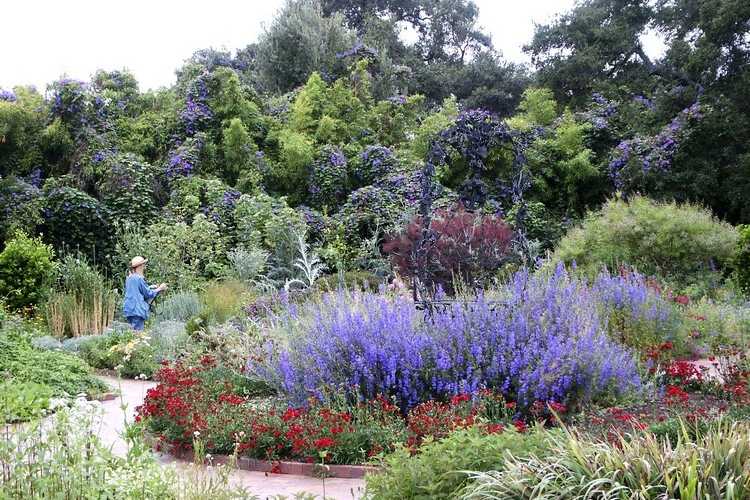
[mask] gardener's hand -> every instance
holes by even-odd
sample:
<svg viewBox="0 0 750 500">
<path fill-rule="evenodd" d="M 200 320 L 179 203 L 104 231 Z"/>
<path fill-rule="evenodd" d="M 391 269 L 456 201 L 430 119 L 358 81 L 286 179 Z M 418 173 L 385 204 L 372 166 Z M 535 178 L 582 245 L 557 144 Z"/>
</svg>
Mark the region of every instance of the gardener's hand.
<svg viewBox="0 0 750 500">
<path fill-rule="evenodd" d="M 156 290 L 159 292 L 161 292 L 167 289 L 167 284 L 165 283 L 161 283 L 157 288 Z"/>
</svg>

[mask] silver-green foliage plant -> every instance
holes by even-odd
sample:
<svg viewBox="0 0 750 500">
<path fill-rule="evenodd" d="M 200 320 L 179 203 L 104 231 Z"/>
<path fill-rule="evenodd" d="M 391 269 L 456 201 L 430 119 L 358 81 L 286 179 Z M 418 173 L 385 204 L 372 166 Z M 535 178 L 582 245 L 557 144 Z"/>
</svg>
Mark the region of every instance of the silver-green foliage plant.
<svg viewBox="0 0 750 500">
<path fill-rule="evenodd" d="M 186 349 L 189 339 L 185 330 L 185 322 L 179 321 L 167 320 L 165 321 L 160 321 L 151 326 L 149 332 L 151 338 L 150 343 L 154 350 L 154 352 L 159 361 L 167 359 L 174 360 L 182 352 Z"/>
<path fill-rule="evenodd" d="M 190 291 L 182 291 L 173 293 L 158 301 L 156 305 L 156 314 L 155 316 L 158 321 L 176 321 L 185 322 L 190 318 L 200 313 L 202 306 L 200 297 L 197 293 Z"/>
<path fill-rule="evenodd" d="M 333 73 L 345 63 L 335 56 L 350 47 L 354 42 L 354 34 L 345 27 L 345 19 L 339 14 L 328 16 L 324 15 L 319 1 L 315 0 L 286 1 L 276 18 L 260 37 L 257 50 L 257 63 L 261 80 L 268 89 L 286 92 L 302 84 L 313 71 L 322 70 L 329 74 Z"/>
<path fill-rule="evenodd" d="M 285 289 L 289 291 L 295 284 L 300 285 L 305 288 L 309 288 L 313 286 L 319 277 L 323 274 L 325 267 L 316 253 L 311 250 L 303 235 L 296 234 L 299 256 L 294 265 L 301 273 L 301 278 L 288 279 L 285 284 Z"/>
<path fill-rule="evenodd" d="M 562 261 L 568 264 L 575 262 L 579 270 L 594 276 L 605 266 L 614 269 L 623 264 L 634 266 L 642 274 L 658 276 L 679 287 L 698 286 L 706 289 L 714 287 L 721 278 L 719 272 L 728 265 L 733 254 L 738 237 L 737 230 L 729 224 L 718 220 L 707 210 L 695 205 L 656 202 L 644 197 L 636 196 L 627 201 L 620 199 L 611 199 L 598 211 L 589 214 L 580 226 L 573 229 L 562 239 L 552 257 L 553 261 Z"/>
<path fill-rule="evenodd" d="M 471 482 L 460 497 L 466 500 L 485 500 L 503 498 L 544 500 L 561 499 L 629 499 L 638 500 L 666 498 L 719 498 L 729 500 L 738 500 L 750 497 L 750 424 L 724 422 L 693 438 L 684 427 L 679 440 L 674 444 L 648 433 L 619 438 L 615 443 L 591 441 L 571 433 L 553 438 L 551 451 L 545 456 L 510 457 L 495 471 L 470 473 Z"/>
<path fill-rule="evenodd" d="M 259 278 L 266 268 L 269 256 L 269 253 L 263 250 L 255 248 L 247 249 L 242 247 L 238 247 L 228 252 L 227 257 L 229 264 L 230 276 L 247 284 L 253 283 Z"/>
</svg>

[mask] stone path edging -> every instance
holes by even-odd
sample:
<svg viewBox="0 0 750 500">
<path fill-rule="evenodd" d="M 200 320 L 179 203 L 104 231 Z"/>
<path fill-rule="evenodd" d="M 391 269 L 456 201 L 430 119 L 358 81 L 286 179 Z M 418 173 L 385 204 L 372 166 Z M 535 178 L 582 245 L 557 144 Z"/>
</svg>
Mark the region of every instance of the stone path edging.
<svg viewBox="0 0 750 500">
<path fill-rule="evenodd" d="M 240 456 L 237 461 L 237 469 L 268 473 L 296 475 L 319 478 L 324 476 L 330 478 L 361 479 L 368 473 L 378 472 L 380 468 L 373 466 L 330 464 L 321 464 L 287 461 L 271 461 L 259 460 Z M 213 455 L 206 465 L 221 465 L 230 463 L 231 456 L 226 455 Z M 194 458 L 191 450 L 181 450 L 181 451 L 168 453 L 173 457 L 180 460 L 190 462 Z"/>
</svg>

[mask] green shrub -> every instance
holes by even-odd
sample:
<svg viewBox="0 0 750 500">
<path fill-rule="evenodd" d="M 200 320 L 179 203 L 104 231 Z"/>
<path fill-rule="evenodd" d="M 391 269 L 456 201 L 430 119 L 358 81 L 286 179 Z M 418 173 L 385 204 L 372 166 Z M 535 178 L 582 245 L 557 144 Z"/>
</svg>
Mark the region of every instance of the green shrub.
<svg viewBox="0 0 750 500">
<path fill-rule="evenodd" d="M 47 385 L 52 389 L 55 396 L 84 394 L 95 395 L 108 389 L 105 384 L 92 375 L 91 369 L 85 362 L 75 355 L 58 351 L 45 351 L 34 348 L 31 343 L 31 335 L 17 325 L 11 325 L 0 332 L 0 372 L 20 383 L 25 382 L 33 382 Z"/>
<path fill-rule="evenodd" d="M 18 382 L 12 379 L 0 383 L 0 424 L 19 422 L 28 420 L 33 417 L 40 415 L 42 411 L 48 408 L 50 399 L 53 392 L 49 386 L 32 382 Z"/>
<path fill-rule="evenodd" d="M 228 252 L 227 256 L 229 263 L 229 276 L 247 284 L 251 284 L 262 274 L 266 267 L 269 256 L 268 252 L 255 248 L 248 250 L 242 247 L 238 247 Z"/>
<path fill-rule="evenodd" d="M 0 297 L 11 310 L 17 311 L 25 308 L 34 307 L 41 303 L 48 295 L 55 276 L 54 252 L 50 246 L 43 244 L 39 238 L 31 238 L 19 230 L 7 244 L 0 256 Z"/>
<path fill-rule="evenodd" d="M 147 277 L 157 282 L 167 282 L 174 290 L 185 290 L 194 289 L 202 280 L 223 275 L 225 271 L 225 239 L 222 235 L 218 225 L 202 214 L 197 214 L 191 224 L 164 219 L 149 226 L 144 230 L 132 225 L 124 225 L 119 231 L 114 268 L 124 270 L 132 257 L 136 255 L 142 255 L 149 259 Z"/>
<path fill-rule="evenodd" d="M 149 345 L 145 336 L 128 328 L 121 330 L 114 330 L 105 335 L 88 337 L 90 340 L 79 346 L 78 355 L 91 366 L 98 369 L 116 370 L 124 377 L 132 378 L 142 375 L 151 377 L 158 367 L 155 358 L 154 348 Z"/>
<path fill-rule="evenodd" d="M 148 224 L 157 214 L 154 192 L 157 171 L 155 167 L 138 159 L 134 154 L 119 154 L 114 156 L 106 155 L 99 166 L 104 172 L 101 176 L 96 188 L 100 199 L 107 208 L 113 220 L 134 222 L 140 224 Z"/>
<path fill-rule="evenodd" d="M 750 225 L 746 225 L 739 228 L 739 238 L 733 263 L 736 280 L 740 288 L 745 294 L 750 295 Z"/>
<path fill-rule="evenodd" d="M 223 137 L 222 144 L 225 164 L 224 171 L 224 179 L 232 185 L 235 185 L 241 173 L 249 174 L 246 178 L 250 185 L 256 187 L 260 185 L 262 174 L 255 168 L 256 166 L 254 159 L 257 148 L 246 128 L 239 118 L 234 118 L 229 121 L 228 127 L 224 128 L 222 133 Z"/>
<path fill-rule="evenodd" d="M 517 457 L 524 457 L 533 453 L 542 456 L 546 455 L 547 445 L 547 437 L 543 431 L 537 431 L 526 434 L 520 434 L 512 430 L 486 435 L 477 427 L 454 431 L 450 436 L 439 441 L 424 444 L 416 456 L 412 456 L 407 448 L 401 447 L 383 459 L 384 472 L 366 476 L 368 498 L 383 500 L 422 499 L 443 499 L 450 500 L 456 498 L 459 491 L 467 482 L 466 470 L 487 471 L 500 467 L 506 459 L 508 452 Z"/>
<path fill-rule="evenodd" d="M 30 233 L 34 233 L 36 228 L 42 221 L 41 213 L 42 205 L 41 191 L 36 187 L 21 179 L 13 177 L 4 178 L 0 177 L 0 204 L 2 217 L 0 217 L 0 241 L 3 241 L 16 230 L 21 230 Z"/>
<path fill-rule="evenodd" d="M 604 265 L 615 270 L 620 264 L 628 264 L 637 268 L 641 273 L 658 276 L 684 289 L 692 285 L 694 294 L 698 295 L 716 286 L 721 278 L 720 272 L 729 264 L 738 238 L 737 231 L 730 225 L 714 218 L 708 210 L 692 205 L 679 205 L 675 203 L 659 203 L 637 195 L 628 202 L 618 199 L 609 200 L 601 210 L 588 215 L 581 226 L 573 229 L 562 239 L 553 255 L 553 261 L 562 261 L 568 264 L 575 262 L 579 269 L 592 276 L 599 272 Z"/>
<path fill-rule="evenodd" d="M 197 341 L 201 336 L 210 332 L 209 324 L 210 314 L 205 308 L 202 311 L 189 319 L 185 326 L 185 331 L 190 338 Z"/>
<path fill-rule="evenodd" d="M 217 323 L 222 323 L 239 313 L 240 307 L 243 301 L 243 295 L 248 292 L 242 282 L 228 280 L 227 281 L 217 282 L 211 284 L 206 287 L 202 295 L 202 300 L 211 320 Z"/>
<path fill-rule="evenodd" d="M 280 245 L 283 238 L 282 231 L 295 230 L 299 232 L 304 232 L 306 225 L 302 215 L 289 206 L 285 198 L 275 198 L 263 193 L 254 196 L 248 195 L 242 195 L 236 203 L 235 214 L 239 242 L 247 248 L 263 248 L 272 252 Z"/>
</svg>

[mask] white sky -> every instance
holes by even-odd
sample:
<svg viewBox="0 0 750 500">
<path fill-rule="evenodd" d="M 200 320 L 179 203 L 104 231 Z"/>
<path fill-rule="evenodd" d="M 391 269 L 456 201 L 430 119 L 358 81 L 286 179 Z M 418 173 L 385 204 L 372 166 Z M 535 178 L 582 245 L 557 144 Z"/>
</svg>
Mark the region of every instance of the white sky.
<svg viewBox="0 0 750 500">
<path fill-rule="evenodd" d="M 0 31 L 0 88 L 31 84 L 43 91 L 47 84 L 64 74 L 70 77 L 86 80 L 99 68 L 108 70 L 127 68 L 133 71 L 142 89 L 171 85 L 174 81 L 174 72 L 195 50 L 208 47 L 232 49 L 241 48 L 254 41 L 282 4 L 284 0 L 119 0 L 6 0 L 1 10 L 2 24 Z M 567 10 L 574 4 L 574 0 L 474 0 L 480 9 L 480 23 L 492 36 L 494 44 L 511 61 L 528 61 L 520 48 L 531 39 L 534 24 L 548 21 L 557 13 Z"/>
</svg>

